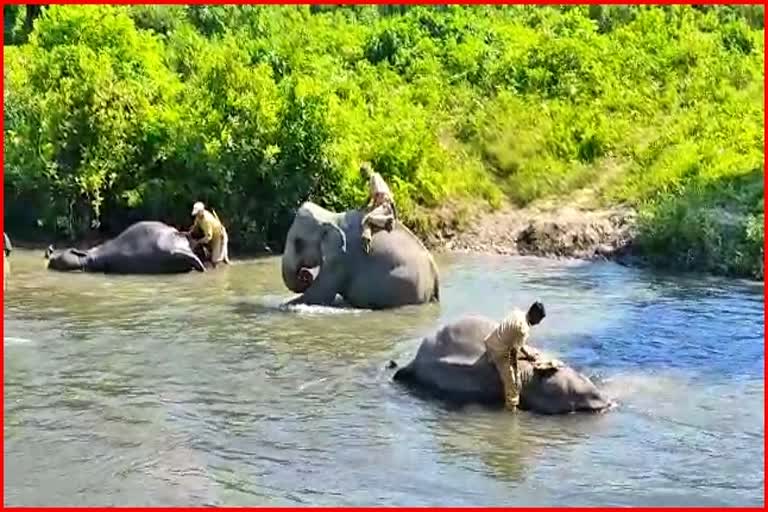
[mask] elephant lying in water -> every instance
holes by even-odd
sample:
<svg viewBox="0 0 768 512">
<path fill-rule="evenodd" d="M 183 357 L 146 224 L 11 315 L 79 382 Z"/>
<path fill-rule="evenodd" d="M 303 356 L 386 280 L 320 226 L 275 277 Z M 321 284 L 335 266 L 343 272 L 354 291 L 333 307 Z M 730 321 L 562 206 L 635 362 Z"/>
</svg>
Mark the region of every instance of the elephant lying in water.
<svg viewBox="0 0 768 512">
<path fill-rule="evenodd" d="M 390 308 L 439 300 L 439 277 L 437 267 L 430 253 L 413 233 L 399 222 L 391 232 L 380 231 L 373 235 L 370 255 L 363 251 L 361 240 L 363 210 L 352 210 L 341 213 L 332 212 L 307 201 L 299 208 L 288 232 L 282 260 L 282 275 L 285 285 L 294 292 L 304 294 L 288 303 L 331 305 L 338 294 L 353 307 L 375 309 Z"/>
<path fill-rule="evenodd" d="M 142 221 L 132 225 L 115 238 L 85 251 L 71 248 L 62 250 L 54 250 L 51 246 L 46 252 L 49 269 L 63 271 L 81 271 L 123 274 L 143 274 L 180 273 L 196 270 L 204 273 L 205 268 L 202 262 L 194 253 L 186 236 L 176 229 L 161 222 L 151 221 Z"/>
<path fill-rule="evenodd" d="M 488 318 L 469 316 L 441 328 L 435 333 L 424 338 L 414 359 L 407 365 L 396 372 L 393 379 L 416 391 L 421 391 L 444 400 L 462 403 L 478 403 L 490 405 L 503 405 L 502 384 L 496 369 L 485 353 L 484 339 L 498 324 Z M 587 377 L 566 366 L 539 369 L 530 361 L 520 360 L 519 367 L 522 383 L 519 408 L 545 414 L 563 414 L 580 411 L 596 412 L 608 409 L 612 404 Z"/>
</svg>

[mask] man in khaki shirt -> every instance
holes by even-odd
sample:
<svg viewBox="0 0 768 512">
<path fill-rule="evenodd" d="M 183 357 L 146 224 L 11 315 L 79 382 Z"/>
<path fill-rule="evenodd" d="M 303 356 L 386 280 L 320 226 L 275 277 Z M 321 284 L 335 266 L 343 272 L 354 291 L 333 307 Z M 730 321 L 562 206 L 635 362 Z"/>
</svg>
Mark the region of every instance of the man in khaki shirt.
<svg viewBox="0 0 768 512">
<path fill-rule="evenodd" d="M 372 228 L 386 229 L 390 233 L 394 227 L 394 223 L 396 219 L 396 210 L 394 202 L 394 198 L 388 186 L 379 173 L 374 172 L 368 164 L 363 164 L 360 169 L 364 178 L 368 180 L 369 196 L 368 200 L 365 206 L 367 213 L 363 218 L 362 223 L 363 230 L 362 235 L 362 244 L 365 252 L 369 254 L 372 235 Z"/>
<path fill-rule="evenodd" d="M 191 234 L 196 228 L 200 228 L 203 234 L 203 238 L 191 240 L 191 245 L 193 249 L 198 245 L 210 245 L 211 257 L 211 262 L 215 268 L 219 263 L 223 262 L 229 264 L 228 251 L 228 236 L 224 227 L 215 212 L 212 213 L 208 211 L 203 203 L 198 201 L 193 206 L 192 215 L 195 220 L 189 231 Z"/>
<path fill-rule="evenodd" d="M 10 270 L 10 266 L 9 257 L 12 251 L 12 246 L 11 241 L 7 234 L 4 231 L 4 280 L 3 287 L 6 291 Z"/>
<path fill-rule="evenodd" d="M 518 357 L 535 357 L 526 350 L 526 346 L 529 336 L 530 327 L 539 324 L 546 315 L 543 304 L 537 301 L 532 304 L 526 314 L 516 308 L 484 339 L 488 355 L 499 373 L 504 389 L 504 398 L 506 407 L 513 410 L 518 406 L 521 386 L 520 377 L 518 369 Z"/>
</svg>

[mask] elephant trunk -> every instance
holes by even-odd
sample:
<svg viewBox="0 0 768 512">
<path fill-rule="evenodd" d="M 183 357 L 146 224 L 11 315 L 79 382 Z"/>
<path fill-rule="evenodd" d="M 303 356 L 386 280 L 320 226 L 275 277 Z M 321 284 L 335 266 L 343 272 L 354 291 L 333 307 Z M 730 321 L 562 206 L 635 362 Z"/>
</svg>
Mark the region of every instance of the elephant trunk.
<svg viewBox="0 0 768 512">
<path fill-rule="evenodd" d="M 287 288 L 294 292 L 299 293 L 299 289 L 300 289 L 298 276 L 297 271 L 284 255 L 282 261 L 282 275 L 283 281 Z"/>
<path fill-rule="evenodd" d="M 284 257 L 282 263 L 282 275 L 284 284 L 292 291 L 296 293 L 303 293 L 313 282 L 319 272 L 319 267 L 313 268 L 301 267 L 290 263 L 290 258 Z"/>
</svg>

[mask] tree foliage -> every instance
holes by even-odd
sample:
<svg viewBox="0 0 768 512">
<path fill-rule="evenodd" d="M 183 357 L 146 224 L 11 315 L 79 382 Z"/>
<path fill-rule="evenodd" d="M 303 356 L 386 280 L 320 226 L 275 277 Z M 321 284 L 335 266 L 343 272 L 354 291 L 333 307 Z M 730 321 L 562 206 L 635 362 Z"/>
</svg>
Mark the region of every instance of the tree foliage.
<svg viewBox="0 0 768 512">
<path fill-rule="evenodd" d="M 6 6 L 5 97 L 5 190 L 7 223 L 76 236 L 98 224 L 111 233 L 138 219 L 150 217 L 186 225 L 191 202 L 203 199 L 224 216 L 236 244 L 253 248 L 267 242 L 279 249 L 293 209 L 307 198 L 338 210 L 362 203 L 365 191 L 357 171 L 360 161 L 369 160 L 392 185 L 406 220 L 418 230 L 434 229 L 437 217 L 429 214 L 442 204 L 456 205 L 453 221 L 461 220 L 466 205 L 498 207 L 503 197 L 522 205 L 539 198 L 562 195 L 596 183 L 603 201 L 633 203 L 645 211 L 645 248 L 708 223 L 699 213 L 724 200 L 742 216 L 746 263 L 734 266 L 753 269 L 762 255 L 762 232 L 754 227 L 762 210 L 763 114 L 763 6 L 562 6 L 71 6 L 45 6 L 30 28 L 20 7 Z M 677 237 L 690 245 L 710 243 L 699 237 Z M 732 184 L 728 198 L 718 192 L 720 183 Z"/>
</svg>

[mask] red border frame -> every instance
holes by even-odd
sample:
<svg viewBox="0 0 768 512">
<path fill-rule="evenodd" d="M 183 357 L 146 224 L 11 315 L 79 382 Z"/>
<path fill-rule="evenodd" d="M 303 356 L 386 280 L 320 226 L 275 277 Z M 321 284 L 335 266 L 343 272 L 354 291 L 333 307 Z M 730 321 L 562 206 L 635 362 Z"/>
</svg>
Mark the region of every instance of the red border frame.
<svg viewBox="0 0 768 512">
<path fill-rule="evenodd" d="M 488 1 L 472 0 L 457 2 L 434 0 L 401 0 L 390 2 L 375 0 L 352 1 L 346 0 L 294 1 L 288 0 L 284 1 L 270 0 L 265 1 L 223 0 L 189 0 L 185 2 L 171 0 L 141 1 L 126 1 L 62 0 L 51 2 L 36 0 L 25 2 L 0 0 L 1 5 L 54 4 L 90 4 L 131 5 L 152 4 L 181 5 L 194 4 L 211 5 L 220 4 L 231 5 L 236 4 L 305 5 L 309 4 L 324 5 L 347 5 L 406 4 L 410 5 L 459 4 L 522 4 L 561 5 L 565 4 L 580 5 L 594 4 L 647 5 L 688 5 L 695 4 L 718 5 L 765 5 L 766 1 L 746 0 L 742 2 L 705 0 L 694 2 L 653 1 L 645 0 L 624 1 L 618 0 L 588 1 L 561 0 L 505 1 L 492 0 Z M 510 509 L 521 510 L 538 510 L 538 508 L 496 507 L 386 507 L 409 512 L 428 510 L 467 511 L 481 511 Z M 5 478 L 0 494 L 3 498 L 2 509 L 14 510 L 38 509 L 68 511 L 85 509 L 85 507 L 6 507 L 4 499 L 5 495 Z M 714 507 L 679 508 L 673 507 L 642 507 L 637 510 L 688 510 L 693 511 L 718 509 Z M 384 507 L 311 507 L 326 510 L 369 511 L 379 509 Z M 192 509 L 197 507 L 120 507 L 126 510 L 180 510 Z M 300 510 L 307 507 L 220 507 L 224 508 L 239 508 L 281 511 L 286 510 Z M 576 511 L 593 510 L 618 510 L 618 507 L 569 507 L 565 503 L 562 507 L 543 507 L 547 508 L 568 508 Z M 728 510 L 742 511 L 765 510 L 765 505 L 761 507 L 747 507 L 733 508 Z M 0 180 L 3 189 L 0 193 L 0 209 L 4 210 L 4 172 Z M 2 347 L 3 363 L 0 369 L 0 375 L 3 379 L 0 385 L 4 390 L 4 343 Z M 765 112 L 765 105 L 768 95 L 764 88 L 764 134 L 768 121 Z M 0 465 L 0 477 L 5 475 L 5 457 Z M 0 322 L 0 332 L 4 334 L 4 315 Z M 765 316 L 765 300 L 768 295 L 764 287 L 764 318 Z M 0 227 L 4 228 L 4 214 L 0 219 Z M 0 299 L 4 303 L 4 292 L 0 289 Z M 0 22 L 4 22 L 4 12 L 0 12 Z M 764 251 L 764 267 L 768 260 L 768 256 Z M 764 323 L 764 342 L 768 330 Z M 0 100 L 0 107 L 4 107 L 4 96 Z M 4 168 L 4 150 L 0 156 Z M 110 510 L 105 507 L 98 507 L 93 510 Z M 5 440 L 3 435 L 2 450 L 4 454 Z M 0 85 L 3 85 L 4 73 L 0 78 Z M 4 44 L 0 54 L 4 58 Z M 4 408 L 0 423 L 4 421 Z M 764 486 L 763 498 L 765 502 L 766 495 Z M 764 30 L 764 42 L 768 41 Z M 0 121 L 1 128 L 4 121 L 4 116 Z M 768 181 L 764 176 L 764 188 Z M 766 374 L 766 367 L 764 362 L 764 379 Z M 767 160 L 764 153 L 764 168 Z M 764 61 L 764 83 L 766 66 Z M 764 221 L 764 227 L 768 227 L 768 222 Z M 4 139 L 0 144 L 4 145 Z M 765 449 L 765 437 L 763 443 Z"/>
</svg>

